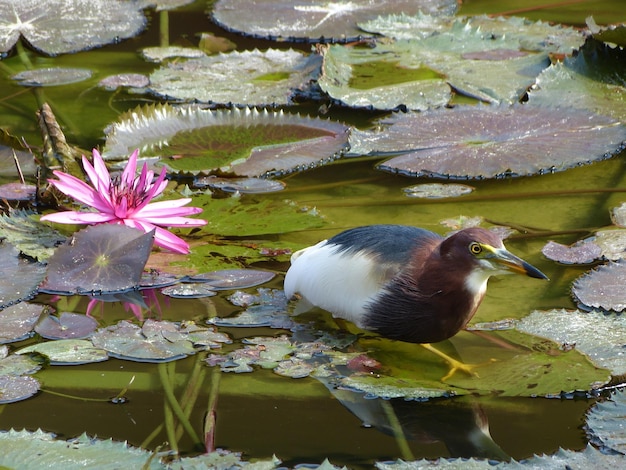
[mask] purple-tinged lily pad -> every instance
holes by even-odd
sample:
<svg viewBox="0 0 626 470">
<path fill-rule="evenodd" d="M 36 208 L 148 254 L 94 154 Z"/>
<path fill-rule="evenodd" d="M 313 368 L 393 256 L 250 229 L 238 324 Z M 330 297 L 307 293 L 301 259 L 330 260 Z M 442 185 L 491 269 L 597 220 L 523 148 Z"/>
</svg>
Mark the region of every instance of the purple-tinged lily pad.
<svg viewBox="0 0 626 470">
<path fill-rule="evenodd" d="M 4 199 L 10 201 L 28 201 L 34 199 L 37 190 L 36 186 L 28 184 L 16 183 L 9 183 L 0 185 L 0 199 Z"/>
<path fill-rule="evenodd" d="M 117 42 L 121 39 L 134 36 L 146 26 L 146 20 L 138 3 L 115 0 L 94 0 L 86 1 L 64 0 L 50 0 L 43 2 L 36 0 L 4 1 L 0 1 L 0 52 L 6 52 L 14 46 L 22 35 L 32 47 L 49 55 L 75 52 Z"/>
<path fill-rule="evenodd" d="M 158 156 L 162 158 L 157 164 L 166 166 L 170 171 L 195 174 L 202 173 L 231 173 L 235 175 L 251 177 L 282 175 L 311 168 L 331 161 L 339 157 L 347 147 L 348 127 L 342 124 L 325 120 L 250 108 L 226 110 L 207 110 L 194 106 L 177 108 L 167 105 L 153 105 L 136 109 L 122 116 L 120 121 L 110 126 L 104 153 L 105 160 L 126 157 L 133 148 L 142 148 L 143 156 Z"/>
<path fill-rule="evenodd" d="M 262 178 L 224 178 L 212 176 L 197 178 L 194 182 L 194 186 L 199 187 L 203 187 L 207 186 L 214 189 L 218 189 L 227 192 L 236 192 L 244 194 L 256 194 L 276 192 L 283 190 L 286 187 L 284 182 Z"/>
<path fill-rule="evenodd" d="M 588 264 L 602 257 L 602 250 L 598 245 L 591 241 L 587 240 L 582 242 L 577 243 L 571 246 L 567 246 L 550 240 L 542 249 L 543 255 L 554 261 L 565 264 Z"/>
<path fill-rule="evenodd" d="M 150 83 L 148 77 L 142 74 L 134 73 L 126 73 L 122 74 L 112 75 L 101 80 L 97 85 L 110 91 L 125 87 L 132 88 L 146 88 Z"/>
<path fill-rule="evenodd" d="M 55 253 L 48 261 L 47 278 L 40 288 L 42 292 L 63 294 L 110 293 L 129 290 L 137 287 L 152 247 L 154 232 L 146 233 L 126 226 L 109 224 L 103 224 L 85 228 L 73 235 L 69 242 L 58 248 Z"/>
<path fill-rule="evenodd" d="M 46 266 L 40 263 L 31 262 L 21 257 L 17 249 L 3 241 L 0 245 L 0 308 L 4 308 L 19 302 L 32 298 L 37 293 L 37 288 L 45 276 Z"/>
<path fill-rule="evenodd" d="M 54 340 L 65 339 L 80 339 L 85 338 L 95 331 L 98 326 L 97 321 L 90 317 L 82 314 L 78 314 L 67 312 L 62 312 L 59 317 L 48 314 L 43 315 L 35 327 L 35 331 L 41 336 L 45 338 Z"/>
<path fill-rule="evenodd" d="M 299 51 L 270 49 L 262 52 L 258 50 L 228 53 L 202 57 L 178 62 L 169 62 L 150 75 L 151 91 L 158 96 L 170 99 L 189 100 L 211 103 L 249 105 L 291 105 L 295 90 L 305 90 L 319 75 L 320 58 L 315 55 L 305 55 Z"/>
<path fill-rule="evenodd" d="M 429 183 L 431 184 L 419 184 L 404 188 L 403 191 L 407 197 L 416 198 L 426 198 L 431 199 L 455 197 L 459 197 L 470 193 L 475 189 L 472 187 L 467 185 L 457 184 Z"/>
<path fill-rule="evenodd" d="M 80 82 L 89 79 L 92 74 L 90 70 L 74 68 L 43 68 L 24 71 L 17 74 L 12 77 L 14 80 L 18 81 L 20 85 L 25 86 L 35 87 L 56 86 L 70 84 Z"/>
<path fill-rule="evenodd" d="M 202 282 L 207 283 L 215 290 L 243 289 L 259 285 L 268 282 L 276 276 L 273 272 L 249 269 L 234 269 L 230 270 L 224 270 L 192 275 L 187 278 L 192 282 Z"/>
<path fill-rule="evenodd" d="M 95 347 L 90 341 L 81 339 L 57 339 L 59 340 L 38 343 L 18 350 L 15 354 L 29 354 L 35 352 L 46 356 L 50 361 L 50 365 L 79 365 L 105 361 L 109 359 L 107 352 L 103 349 Z"/>
<path fill-rule="evenodd" d="M 451 109 L 430 110 L 420 113 L 396 114 L 381 121 L 382 130 L 376 131 L 360 141 L 352 141 L 352 152 L 379 154 L 394 152 L 403 154 L 384 162 L 377 167 L 383 170 L 413 176 L 423 176 L 474 179 L 532 175 L 559 171 L 610 157 L 623 149 L 626 138 L 626 127 L 613 119 L 583 110 L 567 108 L 552 108 L 528 105 L 516 105 L 511 107 L 499 106 L 461 106 Z"/>
<path fill-rule="evenodd" d="M 43 305 L 22 302 L 22 303 L 8 307 L 0 311 L 0 343 L 8 343 L 22 340 L 32 336 L 34 327 L 45 308 Z"/>
<path fill-rule="evenodd" d="M 161 289 L 161 294 L 174 298 L 201 298 L 213 296 L 217 294 L 216 290 L 206 283 L 185 283 L 169 286 Z"/>
<path fill-rule="evenodd" d="M 36 394 L 40 388 L 40 384 L 38 380 L 32 377 L 24 376 L 2 375 L 0 378 L 0 404 L 7 404 L 27 399 Z"/>
<path fill-rule="evenodd" d="M 608 311 L 622 312 L 626 307 L 626 291 L 624 287 L 626 284 L 626 262 L 622 261 L 618 261 L 602 265 L 578 278 L 574 283 L 572 289 L 572 294 L 580 305 L 589 308 L 596 308 Z"/>
<path fill-rule="evenodd" d="M 456 11 L 457 2 L 449 0 L 418 0 L 346 1 L 306 0 L 295 2 L 291 0 L 220 0 L 215 4 L 212 14 L 213 20 L 226 29 L 248 35 L 270 39 L 297 40 L 314 42 L 333 41 L 348 41 L 363 37 L 363 31 L 357 27 L 358 23 L 367 21 L 382 15 L 402 12 L 409 15 L 413 15 L 422 12 L 431 14 L 450 15 Z"/>
</svg>

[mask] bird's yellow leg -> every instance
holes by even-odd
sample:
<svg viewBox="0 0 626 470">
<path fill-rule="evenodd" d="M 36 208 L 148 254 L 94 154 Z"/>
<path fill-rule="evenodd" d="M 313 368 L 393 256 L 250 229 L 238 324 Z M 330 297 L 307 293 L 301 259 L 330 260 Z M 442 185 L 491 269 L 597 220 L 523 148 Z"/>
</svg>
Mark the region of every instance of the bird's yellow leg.
<svg viewBox="0 0 626 470">
<path fill-rule="evenodd" d="M 445 360 L 450 366 L 450 371 L 440 380 L 445 381 L 452 377 L 458 370 L 460 370 L 470 375 L 478 377 L 478 375 L 473 369 L 479 366 L 485 364 L 467 364 L 457 360 L 437 349 L 428 343 L 422 343 L 421 346 Z"/>
</svg>

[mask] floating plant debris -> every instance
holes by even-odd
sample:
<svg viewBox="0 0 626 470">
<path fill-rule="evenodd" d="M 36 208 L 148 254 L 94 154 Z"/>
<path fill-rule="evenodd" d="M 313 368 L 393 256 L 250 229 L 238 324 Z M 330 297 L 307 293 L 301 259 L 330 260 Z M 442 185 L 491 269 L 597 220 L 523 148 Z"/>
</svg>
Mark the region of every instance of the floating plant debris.
<svg viewBox="0 0 626 470">
<path fill-rule="evenodd" d="M 146 88 L 150 83 L 148 77 L 144 75 L 135 73 L 125 73 L 123 74 L 111 75 L 101 80 L 97 85 L 110 91 L 112 91 L 123 87 L 138 88 Z"/>
<path fill-rule="evenodd" d="M 404 188 L 403 191 L 407 197 L 418 198 L 426 198 L 431 199 L 455 197 L 459 197 L 470 193 L 475 189 L 472 187 L 467 185 L 457 184 L 452 184 L 433 183 L 429 184 L 419 184 Z"/>
<path fill-rule="evenodd" d="M 16 74 L 12 78 L 17 81 L 23 86 L 27 86 L 38 87 L 66 85 L 90 79 L 92 74 L 90 70 L 71 68 L 44 68 L 29 70 Z"/>
<path fill-rule="evenodd" d="M 203 187 L 207 186 L 214 189 L 218 189 L 227 192 L 233 192 L 253 194 L 269 193 L 281 191 L 286 187 L 284 182 L 262 178 L 222 178 L 213 176 L 197 178 L 194 182 L 195 187 Z"/>
</svg>

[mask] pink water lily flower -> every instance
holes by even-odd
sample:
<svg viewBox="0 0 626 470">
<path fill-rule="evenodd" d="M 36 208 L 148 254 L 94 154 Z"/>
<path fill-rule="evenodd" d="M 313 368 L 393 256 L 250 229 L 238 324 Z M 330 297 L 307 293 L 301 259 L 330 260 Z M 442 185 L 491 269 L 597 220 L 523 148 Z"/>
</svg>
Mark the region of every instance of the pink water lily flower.
<svg viewBox="0 0 626 470">
<path fill-rule="evenodd" d="M 138 150 L 134 151 L 121 175 L 111 178 L 100 153 L 94 148 L 93 153 L 93 166 L 84 155 L 82 158 L 83 166 L 92 186 L 69 174 L 59 171 L 52 172 L 59 179 L 48 181 L 60 191 L 76 200 L 93 208 L 96 211 L 65 211 L 42 216 L 40 220 L 71 224 L 92 224 L 111 223 L 122 224 L 148 232 L 155 229 L 154 244 L 177 253 L 189 254 L 189 245 L 182 239 L 161 227 L 194 227 L 206 225 L 206 220 L 186 218 L 186 216 L 200 213 L 203 209 L 196 207 L 181 207 L 191 202 L 190 198 L 162 201 L 150 203 L 153 198 L 161 194 L 167 185 L 165 167 L 153 183 L 154 172 L 149 170 L 145 163 L 138 177 L 136 174 Z"/>
</svg>

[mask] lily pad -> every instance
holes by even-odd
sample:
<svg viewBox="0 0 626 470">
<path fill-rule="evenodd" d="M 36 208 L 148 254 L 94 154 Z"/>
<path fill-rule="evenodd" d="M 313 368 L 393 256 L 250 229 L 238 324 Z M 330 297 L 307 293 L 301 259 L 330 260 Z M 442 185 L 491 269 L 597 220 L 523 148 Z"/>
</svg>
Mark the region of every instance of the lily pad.
<svg viewBox="0 0 626 470">
<path fill-rule="evenodd" d="M 214 296 L 218 293 L 211 286 L 203 283 L 185 283 L 166 287 L 160 290 L 162 294 L 173 298 L 201 298 Z"/>
<path fill-rule="evenodd" d="M 609 229 L 605 230 L 596 231 L 593 241 L 601 248 L 604 258 L 615 261 L 626 258 L 626 230 L 622 229 Z"/>
<path fill-rule="evenodd" d="M 16 183 L 9 183 L 0 185 L 0 199 L 4 199 L 10 201 L 29 201 L 34 199 L 36 194 L 37 188 L 36 186 L 28 184 Z"/>
<path fill-rule="evenodd" d="M 489 16 L 485 15 L 469 16 L 432 16 L 421 12 L 416 15 L 408 15 L 404 13 L 379 17 L 373 20 L 358 24 L 363 30 L 370 32 L 380 34 L 398 39 L 422 39 L 429 36 L 449 31 L 454 27 L 462 26 L 468 29 L 479 29 L 485 36 L 500 37 L 504 36 L 517 41 L 520 47 L 527 51 L 540 51 L 563 54 L 570 54 L 582 46 L 585 40 L 584 34 L 578 29 L 564 25 L 553 24 L 541 21 L 534 21 L 521 17 Z"/>
<path fill-rule="evenodd" d="M 98 325 L 97 321 L 90 317 L 82 314 L 77 314 L 69 312 L 62 312 L 58 317 L 46 313 L 37 323 L 35 330 L 42 337 L 55 340 L 64 339 L 82 339 L 88 337 L 91 333 L 95 331 Z"/>
<path fill-rule="evenodd" d="M 611 395 L 610 400 L 597 402 L 587 414 L 586 421 L 586 426 L 591 442 L 605 450 L 611 450 L 622 454 L 626 454 L 626 431 L 624 425 L 624 418 L 626 415 L 626 395 L 623 390 L 618 390 Z"/>
<path fill-rule="evenodd" d="M 208 347 L 229 341 L 225 335 L 215 335 L 213 330 L 194 328 L 165 321 L 146 320 L 142 328 L 126 321 L 121 321 L 115 325 L 100 329 L 93 334 L 92 341 L 95 346 L 107 350 L 112 357 L 139 362 L 165 362 L 177 360 L 198 352 L 194 345 L 198 344 L 207 346 L 206 341 L 200 341 L 199 336 L 201 331 L 211 335 L 212 339 Z"/>
<path fill-rule="evenodd" d="M 167 47 L 150 47 L 142 49 L 141 54 L 144 59 L 152 62 L 159 63 L 171 58 L 197 58 L 207 56 L 204 52 L 196 48 L 175 46 L 169 46 Z"/>
<path fill-rule="evenodd" d="M 579 303 L 586 307 L 621 312 L 626 308 L 626 293 L 623 286 L 626 285 L 626 262 L 622 261 L 618 261 L 602 265 L 578 278 L 574 283 L 572 289 L 572 294 Z"/>
<path fill-rule="evenodd" d="M 324 59 L 319 85 L 328 94 L 350 106 L 369 106 L 382 110 L 394 109 L 402 106 L 414 110 L 422 110 L 447 104 L 451 97 L 451 87 L 457 92 L 490 103 L 517 103 L 534 82 L 537 75 L 549 65 L 548 52 L 530 52 L 523 49 L 518 40 L 505 35 L 494 37 L 478 28 L 468 28 L 455 24 L 450 31 L 428 37 L 419 41 L 403 40 L 376 43 L 375 47 L 350 47 L 339 45 L 326 46 L 321 49 Z"/>
<path fill-rule="evenodd" d="M 626 228 L 626 201 L 620 205 L 620 206 L 616 207 L 611 210 L 611 220 L 613 223 L 615 225 L 622 228 Z"/>
<path fill-rule="evenodd" d="M 20 0 L 19 2 L 7 1 L 0 2 L 0 52 L 8 52 L 22 35 L 33 48 L 50 55 L 75 52 L 101 46 L 134 36 L 146 26 L 146 19 L 137 3 L 117 0 L 96 0 L 85 2 L 79 2 L 72 0 L 51 0 L 44 3 L 37 0 Z"/>
<path fill-rule="evenodd" d="M 206 186 L 226 192 L 249 194 L 258 194 L 282 191 L 285 187 L 285 183 L 278 181 L 262 178 L 222 178 L 214 176 L 198 178 L 194 181 L 194 186 L 198 187 L 202 187 Z"/>
<path fill-rule="evenodd" d="M 622 24 L 616 25 L 608 25 L 600 28 L 595 22 L 592 17 L 588 17 L 586 20 L 587 25 L 594 38 L 600 41 L 612 44 L 616 44 L 622 47 L 626 46 L 626 25 Z"/>
<path fill-rule="evenodd" d="M 17 170 L 15 158 L 17 158 L 22 174 L 26 176 L 35 175 L 37 166 L 33 154 L 25 151 L 13 149 L 4 145 L 0 145 L 0 176 L 15 177 L 20 176 Z"/>
<path fill-rule="evenodd" d="M 408 14 L 415 14 L 420 11 L 432 14 L 453 14 L 458 6 L 454 0 L 387 0 L 374 2 L 361 0 L 353 1 L 341 1 L 307 0 L 295 2 L 288 0 L 218 0 L 215 5 L 212 14 L 213 20 L 226 29 L 248 35 L 272 39 L 292 40 L 305 40 L 313 42 L 334 41 L 347 41 L 363 37 L 363 31 L 358 28 L 356 24 L 383 15 L 398 12 L 404 12 Z"/>
<path fill-rule="evenodd" d="M 267 271 L 248 269 L 235 269 L 231 270 L 223 270 L 197 274 L 187 277 L 191 282 L 202 282 L 207 283 L 215 290 L 243 289 L 259 285 L 268 282 L 276 276 L 273 272 Z"/>
<path fill-rule="evenodd" d="M 24 400 L 34 395 L 40 390 L 40 382 L 35 378 L 27 376 L 20 376 L 4 375 L 0 377 L 0 404 L 6 404 Z"/>
<path fill-rule="evenodd" d="M 74 234 L 68 243 L 58 248 L 55 253 L 48 261 L 47 278 L 40 288 L 41 292 L 69 294 L 102 293 L 110 293 L 133 289 L 139 284 L 143 270 L 151 250 L 154 232 L 145 233 L 139 230 L 121 225 L 101 224 L 84 229 Z"/>
<path fill-rule="evenodd" d="M 65 85 L 80 82 L 89 79 L 92 74 L 90 70 L 73 68 L 43 68 L 24 71 L 17 74 L 12 77 L 14 80 L 18 81 L 20 85 L 36 87 L 53 86 Z"/>
<path fill-rule="evenodd" d="M 237 291 L 227 299 L 236 306 L 245 307 L 245 310 L 233 316 L 225 317 L 217 317 L 211 318 L 206 322 L 214 325 L 224 327 L 267 327 L 279 329 L 290 329 L 294 328 L 296 324 L 287 310 L 287 300 L 282 290 L 273 290 L 265 288 L 260 288 L 257 295 L 241 291 Z"/>
<path fill-rule="evenodd" d="M 43 305 L 22 302 L 22 303 L 8 307 L 0 311 L 0 343 L 8 343 L 22 340 L 32 336 L 34 327 L 45 308 Z"/>
<path fill-rule="evenodd" d="M 403 191 L 407 197 L 433 199 L 453 197 L 459 197 L 470 193 L 475 189 L 472 187 L 467 185 L 457 184 L 450 184 L 433 183 L 429 184 L 421 184 L 403 188 Z"/>
<path fill-rule="evenodd" d="M 626 375 L 626 363 L 623 359 L 623 346 L 626 342 L 626 318 L 622 315 L 608 314 L 598 311 L 585 312 L 579 311 L 551 310 L 549 311 L 535 311 L 520 321 L 517 326 L 518 330 L 538 336 L 548 338 L 560 345 L 568 347 L 573 345 L 576 349 L 587 355 L 596 366 L 609 369 L 613 375 Z"/>
<path fill-rule="evenodd" d="M 611 118 L 582 110 L 523 105 L 509 106 L 461 106 L 451 109 L 430 110 L 420 113 L 396 114 L 380 122 L 383 130 L 372 132 L 359 141 L 352 140 L 352 152 L 379 154 L 396 152 L 404 154 L 386 161 L 377 167 L 383 170 L 413 176 L 425 176 L 475 179 L 539 174 L 558 171 L 607 158 L 621 151 L 626 140 L 626 127 Z"/>
<path fill-rule="evenodd" d="M 137 88 L 146 88 L 150 83 L 148 77 L 144 75 L 135 73 L 127 73 L 123 74 L 119 74 L 106 77 L 99 82 L 97 85 L 107 90 L 112 91 L 122 87 Z"/>
<path fill-rule="evenodd" d="M 294 90 L 307 88 L 311 80 L 316 79 L 319 73 L 320 58 L 314 55 L 305 55 L 298 51 L 269 49 L 262 52 L 258 50 L 238 52 L 238 51 L 168 63 L 150 75 L 151 89 L 156 95 L 170 99 L 189 100 L 211 103 L 250 105 L 285 105 L 292 104 Z M 245 10 L 250 10 L 250 6 L 246 6 Z"/>
<path fill-rule="evenodd" d="M 338 158 L 347 146 L 348 128 L 343 124 L 317 119 L 251 108 L 212 111 L 194 107 L 175 108 L 168 105 L 157 105 L 136 109 L 131 113 L 122 116 L 121 121 L 112 125 L 109 130 L 104 155 L 105 159 L 113 159 L 128 155 L 128 149 L 140 147 L 144 156 L 160 156 L 159 165 L 165 165 L 170 171 L 188 173 L 231 173 L 241 176 L 253 177 L 284 174 L 309 169 Z"/>
<path fill-rule="evenodd" d="M 56 247 L 66 241 L 66 237 L 46 224 L 40 223 L 34 218 L 35 214 L 33 211 L 16 209 L 18 210 L 11 210 L 6 214 L 0 215 L 0 237 L 5 239 L 16 247 L 23 253 L 35 259 L 42 261 L 47 260 L 54 252 Z"/>
<path fill-rule="evenodd" d="M 626 86 L 623 79 L 626 73 L 626 49 L 612 47 L 589 38 L 586 43 L 574 57 L 568 57 L 551 65 L 538 76 L 536 85 L 530 91 L 528 95 L 529 103 L 547 106 L 558 106 L 565 102 L 573 107 L 586 109 L 609 116 L 624 122 L 626 121 Z"/>
<path fill-rule="evenodd" d="M 45 276 L 46 268 L 44 264 L 29 261 L 21 257 L 19 251 L 9 243 L 3 242 L 0 245 L 0 308 L 5 308 L 16 303 L 32 298 L 37 293 L 37 288 Z"/>
<path fill-rule="evenodd" d="M 587 264 L 599 259 L 602 255 L 602 251 L 601 247 L 591 241 L 587 240 L 575 244 L 571 246 L 567 246 L 550 240 L 542 249 L 542 254 L 549 259 L 565 264 Z"/>
<path fill-rule="evenodd" d="M 0 457 L 0 465 L 9 468 L 38 469 L 53 468 L 62 462 L 64 470 L 78 470 L 87 467 L 96 467 L 102 470 L 112 470 L 121 468 L 144 468 L 148 470 L 165 470 L 165 465 L 149 451 L 129 446 L 126 442 L 116 442 L 110 439 L 102 440 L 90 437 L 85 434 L 68 441 L 56 438 L 54 434 L 39 430 L 32 432 L 24 430 L 18 431 L 12 429 L 7 431 L 0 431 L 0 445 L 5 449 Z"/>
<path fill-rule="evenodd" d="M 79 365 L 105 361 L 109 359 L 107 352 L 103 349 L 95 347 L 90 341 L 81 339 L 61 339 L 55 341 L 41 342 L 18 350 L 15 354 L 27 354 L 35 352 L 43 355 L 49 358 L 51 365 Z"/>
</svg>

